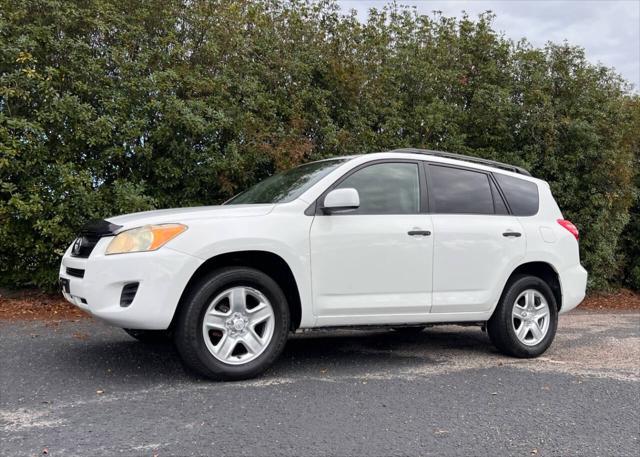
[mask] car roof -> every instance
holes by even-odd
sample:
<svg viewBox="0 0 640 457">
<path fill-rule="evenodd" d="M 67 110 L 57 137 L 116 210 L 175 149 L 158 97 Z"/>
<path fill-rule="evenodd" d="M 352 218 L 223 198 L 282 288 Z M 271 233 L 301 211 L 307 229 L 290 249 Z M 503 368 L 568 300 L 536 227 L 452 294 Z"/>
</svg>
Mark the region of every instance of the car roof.
<svg viewBox="0 0 640 457">
<path fill-rule="evenodd" d="M 387 152 L 394 153 L 417 154 L 434 157 L 438 157 L 457 161 L 482 165 L 503 170 L 530 177 L 532 176 L 529 171 L 521 167 L 496 161 L 470 156 L 441 151 L 413 148 L 399 148 Z"/>
<path fill-rule="evenodd" d="M 418 148 L 400 148 L 392 150 L 345 156 L 335 156 L 317 161 L 344 160 L 350 160 L 360 158 L 376 156 L 382 158 L 390 158 L 394 154 L 415 155 L 419 155 L 421 159 L 432 158 L 434 162 L 466 166 L 473 165 L 477 165 L 479 169 L 483 169 L 493 171 L 505 172 L 525 179 L 538 181 L 538 179 L 534 178 L 529 171 L 521 167 L 478 157 L 464 155 L 435 150 L 422 149 Z"/>
</svg>

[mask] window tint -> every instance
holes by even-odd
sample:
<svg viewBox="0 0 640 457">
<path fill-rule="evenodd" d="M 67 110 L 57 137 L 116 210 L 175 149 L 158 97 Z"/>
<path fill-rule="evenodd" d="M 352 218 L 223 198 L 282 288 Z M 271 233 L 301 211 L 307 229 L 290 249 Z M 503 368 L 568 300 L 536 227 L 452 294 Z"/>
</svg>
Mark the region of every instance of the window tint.
<svg viewBox="0 0 640 457">
<path fill-rule="evenodd" d="M 494 175 L 504 194 L 513 214 L 517 216 L 530 216 L 537 213 L 539 204 L 538 188 L 535 183 L 521 179 L 498 173 L 495 173 Z"/>
<path fill-rule="evenodd" d="M 494 214 L 494 205 L 488 176 L 484 173 L 461 169 L 431 165 L 430 170 L 430 190 L 434 205 L 431 212 L 438 213 L 461 214 Z"/>
<path fill-rule="evenodd" d="M 414 163 L 381 163 L 368 166 L 355 172 L 339 184 L 337 188 L 354 188 L 358 191 L 360 199 L 360 208 L 348 214 L 414 214 L 419 212 L 419 184 L 418 165 Z"/>
</svg>

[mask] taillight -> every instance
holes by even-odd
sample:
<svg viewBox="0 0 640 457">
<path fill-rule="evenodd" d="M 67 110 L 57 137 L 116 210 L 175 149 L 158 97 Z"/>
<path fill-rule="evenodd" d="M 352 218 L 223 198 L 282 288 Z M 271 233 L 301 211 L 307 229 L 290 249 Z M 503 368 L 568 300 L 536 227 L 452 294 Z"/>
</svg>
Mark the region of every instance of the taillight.
<svg viewBox="0 0 640 457">
<path fill-rule="evenodd" d="M 557 222 L 563 227 L 571 233 L 576 239 L 577 240 L 579 240 L 579 232 L 577 228 L 571 221 L 562 219 L 558 219 Z"/>
</svg>

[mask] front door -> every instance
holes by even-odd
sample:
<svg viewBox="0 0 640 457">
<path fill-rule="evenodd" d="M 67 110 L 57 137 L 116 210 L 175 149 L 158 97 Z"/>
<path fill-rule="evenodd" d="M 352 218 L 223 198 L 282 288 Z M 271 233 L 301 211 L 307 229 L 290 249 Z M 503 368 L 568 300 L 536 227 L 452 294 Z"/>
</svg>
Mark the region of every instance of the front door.
<svg viewBox="0 0 640 457">
<path fill-rule="evenodd" d="M 356 188 L 360 197 L 360 208 L 343 213 L 317 214 L 313 219 L 310 235 L 313 304 L 319 325 L 394 323 L 413 322 L 416 316 L 428 313 L 431 303 L 433 232 L 430 216 L 425 213 L 426 204 L 421 188 L 424 184 L 424 175 L 418 163 L 413 161 L 383 161 L 365 165 L 349 173 L 335 188 Z"/>
</svg>

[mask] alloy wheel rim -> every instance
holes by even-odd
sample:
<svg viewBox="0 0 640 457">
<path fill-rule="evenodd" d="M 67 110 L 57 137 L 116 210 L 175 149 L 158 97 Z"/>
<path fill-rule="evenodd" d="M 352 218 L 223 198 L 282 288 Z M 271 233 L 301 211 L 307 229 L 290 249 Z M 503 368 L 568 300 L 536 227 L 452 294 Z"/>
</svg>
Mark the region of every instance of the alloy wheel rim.
<svg viewBox="0 0 640 457">
<path fill-rule="evenodd" d="M 548 332 L 550 323 L 550 310 L 546 299 L 540 292 L 534 289 L 527 289 L 518 295 L 513 306 L 512 315 L 512 325 L 516 336 L 521 343 L 528 346 L 534 346 L 540 343 L 544 339 Z"/>
<path fill-rule="evenodd" d="M 224 363 L 232 365 L 240 365 L 245 364 L 257 358 L 268 346 L 274 334 L 275 322 L 275 315 L 271 304 L 264 294 L 254 288 L 242 286 L 236 286 L 225 290 L 214 298 L 207 308 L 203 318 L 202 327 L 202 333 L 206 347 L 215 358 Z"/>
</svg>

